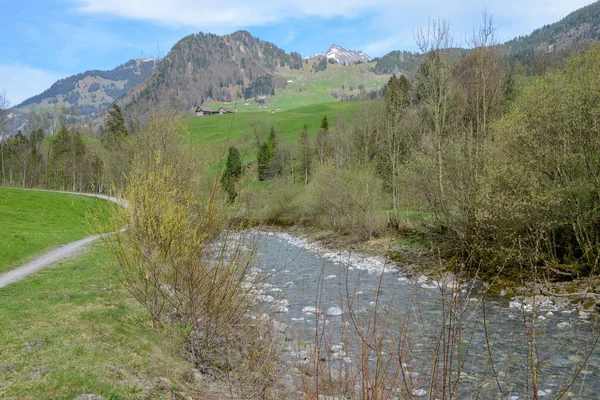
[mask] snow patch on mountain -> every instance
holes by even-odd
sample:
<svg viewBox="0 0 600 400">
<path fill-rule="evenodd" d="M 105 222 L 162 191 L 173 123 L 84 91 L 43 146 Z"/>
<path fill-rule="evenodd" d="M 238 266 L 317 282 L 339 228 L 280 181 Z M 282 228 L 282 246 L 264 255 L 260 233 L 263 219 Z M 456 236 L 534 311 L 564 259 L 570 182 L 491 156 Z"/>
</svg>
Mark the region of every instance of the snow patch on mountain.
<svg viewBox="0 0 600 400">
<path fill-rule="evenodd" d="M 362 51 L 348 50 L 345 49 L 340 46 L 333 44 L 327 52 L 314 54 L 305 58 L 310 61 L 314 61 L 319 60 L 325 57 L 325 58 L 334 60 L 337 63 L 345 65 L 350 65 L 354 64 L 358 62 L 363 62 L 365 63 L 371 61 L 371 57 Z"/>
</svg>

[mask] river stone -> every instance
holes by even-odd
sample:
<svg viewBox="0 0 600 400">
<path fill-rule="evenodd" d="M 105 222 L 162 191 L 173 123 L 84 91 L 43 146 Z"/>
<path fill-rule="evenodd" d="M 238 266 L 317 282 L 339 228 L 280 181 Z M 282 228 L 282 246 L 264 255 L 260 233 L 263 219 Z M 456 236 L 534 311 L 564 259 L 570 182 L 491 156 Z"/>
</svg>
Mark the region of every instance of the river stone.
<svg viewBox="0 0 600 400">
<path fill-rule="evenodd" d="M 538 398 L 544 398 L 549 397 L 549 393 L 545 392 L 547 391 L 542 390 L 538 390 L 537 394 Z"/>
<path fill-rule="evenodd" d="M 310 306 L 305 306 L 302 310 L 302 312 L 306 313 L 317 314 L 319 313 L 319 311 L 316 307 Z"/>
<path fill-rule="evenodd" d="M 273 310 L 274 313 L 285 313 L 289 312 L 289 308 L 283 305 L 277 305 Z"/>
<path fill-rule="evenodd" d="M 417 397 L 425 397 L 427 393 L 426 390 L 422 389 L 418 388 L 420 389 L 413 389 L 411 393 L 412 396 Z"/>
<path fill-rule="evenodd" d="M 580 311 L 578 317 L 580 319 L 588 319 L 589 317 L 589 313 L 582 311 Z"/>
<path fill-rule="evenodd" d="M 333 353 L 338 352 L 343 350 L 343 345 L 339 344 L 337 345 L 332 345 L 329 350 L 329 351 Z"/>
<path fill-rule="evenodd" d="M 93 394 L 82 394 L 73 399 L 74 400 L 106 400 L 105 397 L 99 395 Z"/>
<path fill-rule="evenodd" d="M 327 314 L 329 316 L 338 316 L 342 315 L 343 312 L 341 308 L 337 307 L 330 307 L 329 309 L 328 307 Z"/>
<path fill-rule="evenodd" d="M 562 329 L 566 329 L 571 327 L 571 324 L 569 322 L 563 321 L 565 322 L 562 322 L 558 324 L 557 325 L 558 328 Z"/>
</svg>

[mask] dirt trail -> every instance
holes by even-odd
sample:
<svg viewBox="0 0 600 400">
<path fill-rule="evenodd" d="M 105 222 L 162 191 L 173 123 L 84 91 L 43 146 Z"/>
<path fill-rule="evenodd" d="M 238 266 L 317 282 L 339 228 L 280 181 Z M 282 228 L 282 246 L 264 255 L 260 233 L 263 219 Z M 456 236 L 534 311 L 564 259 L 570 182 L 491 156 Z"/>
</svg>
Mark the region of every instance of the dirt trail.
<svg viewBox="0 0 600 400">
<path fill-rule="evenodd" d="M 90 236 L 85 238 L 62 246 L 43 254 L 21 266 L 4 273 L 0 275 L 0 288 L 4 287 L 12 283 L 19 281 L 28 276 L 44 268 L 66 259 L 74 256 L 78 254 L 89 244 L 102 237 L 113 234 L 108 233 L 104 234 Z M 124 204 L 121 200 L 110 196 L 97 194 L 65 192 L 57 192 L 60 193 L 89 196 L 107 200 L 120 205 Z"/>
</svg>

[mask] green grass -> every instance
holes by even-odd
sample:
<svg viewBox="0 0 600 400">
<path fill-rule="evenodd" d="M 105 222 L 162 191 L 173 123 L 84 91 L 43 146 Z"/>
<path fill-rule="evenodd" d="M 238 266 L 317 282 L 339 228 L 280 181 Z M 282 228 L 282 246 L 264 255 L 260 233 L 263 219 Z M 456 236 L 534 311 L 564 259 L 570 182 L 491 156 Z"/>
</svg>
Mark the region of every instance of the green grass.
<svg viewBox="0 0 600 400">
<path fill-rule="evenodd" d="M 7 188 L 0 188 L 0 272 L 8 270 L 44 252 L 53 247 L 80 239 L 91 234 L 85 222 L 85 213 L 89 210 L 94 210 L 100 207 L 106 212 L 112 206 L 117 206 L 107 201 L 90 197 L 58 193 Z"/>
<path fill-rule="evenodd" d="M 248 113 L 267 113 L 274 109 L 278 112 L 286 111 L 317 104 L 334 103 L 340 101 L 332 96 L 332 91 L 337 91 L 348 96 L 360 94 L 359 85 L 363 85 L 365 91 L 378 90 L 385 86 L 391 75 L 377 75 L 370 71 L 377 63 L 373 63 L 348 66 L 336 64 L 328 64 L 326 71 L 312 72 L 312 63 L 306 64 L 299 70 L 292 70 L 286 67 L 277 69 L 276 74 L 285 78 L 288 82 L 285 88 L 275 90 L 275 96 L 265 98 L 267 109 L 260 109 L 255 99 L 239 100 L 235 102 L 217 102 L 204 104 L 216 111 L 219 107 L 236 108 L 239 114 Z"/>
<path fill-rule="evenodd" d="M 310 134 L 315 135 L 318 131 L 323 117 L 327 116 L 330 125 L 336 121 L 338 114 L 360 108 L 365 103 L 358 101 L 352 102 L 342 102 L 319 104 L 294 109 L 273 114 L 259 111 L 254 112 L 198 117 L 192 117 L 188 119 L 188 125 L 191 135 L 189 139 L 193 144 L 209 144 L 222 143 L 228 140 L 234 143 L 254 143 L 256 133 L 264 139 L 272 126 L 276 129 L 281 143 L 296 143 L 298 134 L 306 123 Z"/>
<path fill-rule="evenodd" d="M 360 94 L 359 85 L 363 85 L 366 92 L 382 89 L 389 79 L 390 75 L 377 75 L 369 70 L 376 64 L 372 63 L 347 66 L 336 64 L 328 64 L 326 71 L 311 72 L 312 63 L 304 64 L 302 70 L 279 69 L 277 72 L 289 81 L 285 89 L 277 90 L 274 101 L 268 104 L 268 110 L 274 109 L 280 111 L 288 110 L 315 104 L 330 103 L 338 101 L 331 95 L 331 91 L 340 91 L 347 95 L 356 95 Z"/>
<path fill-rule="evenodd" d="M 0 289 L 0 395 L 1 399 L 72 399 L 83 393 L 92 393 L 104 396 L 108 399 L 151 398 L 169 398 L 169 392 L 185 392 L 189 395 L 197 385 L 192 365 L 179 358 L 173 337 L 160 329 L 153 329 L 147 313 L 118 282 L 116 266 L 102 246 L 97 244 L 85 255 L 60 263 L 57 267 L 43 270 L 25 280 Z M 155 386 L 159 377 L 168 379 L 166 387 Z M 35 376 L 34 371 L 42 367 L 46 370 L 43 376 Z"/>
</svg>

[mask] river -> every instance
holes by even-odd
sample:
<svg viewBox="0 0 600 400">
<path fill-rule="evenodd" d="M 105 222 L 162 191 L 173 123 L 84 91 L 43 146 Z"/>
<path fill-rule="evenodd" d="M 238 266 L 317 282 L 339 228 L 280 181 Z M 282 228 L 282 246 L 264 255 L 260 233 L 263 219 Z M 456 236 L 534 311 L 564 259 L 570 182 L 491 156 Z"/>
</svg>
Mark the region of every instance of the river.
<svg viewBox="0 0 600 400">
<path fill-rule="evenodd" d="M 366 360 L 373 369 L 386 360 L 385 369 L 392 376 L 386 384 L 397 391 L 397 396 L 449 398 L 448 389 L 443 390 L 443 381 L 456 382 L 460 363 L 460 379 L 456 390 L 460 398 L 504 399 L 553 398 L 564 391 L 563 398 L 600 399 L 600 350 L 591 350 L 598 333 L 595 318 L 579 318 L 569 310 L 559 310 L 551 304 L 538 305 L 532 310 L 510 302 L 504 298 L 487 298 L 485 302 L 486 334 L 481 296 L 465 287 L 453 290 L 436 281 L 410 278 L 402 273 L 402 267 L 388 263 L 384 258 L 329 251 L 314 243 L 283 233 L 252 231 L 251 235 L 259 242 L 259 266 L 262 285 L 258 300 L 275 320 L 286 325 L 298 337 L 299 347 L 290 346 L 290 354 L 301 358 L 301 362 L 308 363 L 306 354 L 319 342 L 319 357 L 334 370 L 350 368 Z M 529 367 L 532 361 L 536 365 L 537 385 L 534 390 Z M 377 347 L 375 351 L 362 345 L 357 329 L 367 343 Z M 451 306 L 455 306 L 454 318 L 447 318 Z M 578 371 L 578 377 L 571 383 L 571 377 Z M 448 378 L 443 379 L 444 364 Z M 433 386 L 431 376 L 436 376 Z"/>
</svg>

